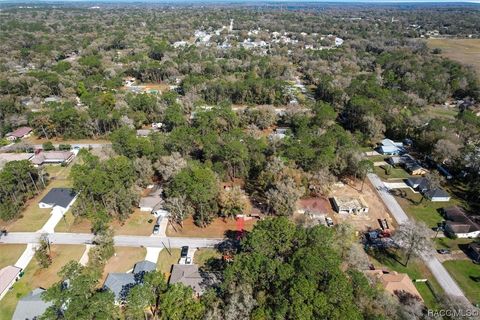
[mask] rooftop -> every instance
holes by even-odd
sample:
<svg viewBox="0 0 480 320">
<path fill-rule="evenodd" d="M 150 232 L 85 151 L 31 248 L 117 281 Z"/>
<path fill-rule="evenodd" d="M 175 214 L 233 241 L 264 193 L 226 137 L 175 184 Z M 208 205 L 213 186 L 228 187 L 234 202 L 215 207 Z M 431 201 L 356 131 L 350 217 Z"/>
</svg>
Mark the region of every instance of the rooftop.
<svg viewBox="0 0 480 320">
<path fill-rule="evenodd" d="M 74 153 L 69 151 L 42 151 L 34 156 L 31 160 L 32 163 L 37 165 L 41 165 L 45 162 L 65 162 L 69 160 L 70 158 L 74 156 Z"/>
<path fill-rule="evenodd" d="M 418 297 L 423 300 L 420 294 L 416 288 L 412 281 L 407 274 L 400 273 L 394 272 L 386 272 L 382 270 L 367 270 L 366 273 L 379 280 L 379 281 L 388 293 L 395 294 L 400 291 L 404 291 Z"/>
<path fill-rule="evenodd" d="M 21 138 L 26 135 L 30 133 L 33 129 L 29 127 L 22 127 L 18 128 L 12 132 L 8 133 L 7 136 L 12 136 L 16 138 Z"/>
<path fill-rule="evenodd" d="M 20 268 L 13 266 L 7 266 L 1 269 L 0 270 L 0 294 L 2 293 L 9 288 L 10 284 L 15 280 L 21 271 L 21 268 Z"/>
<path fill-rule="evenodd" d="M 42 298 L 42 294 L 45 290 L 41 288 L 37 288 L 28 295 L 20 299 L 16 307 L 15 311 L 13 315 L 12 320 L 31 320 L 36 319 L 44 313 L 49 306 L 51 306 L 51 302 L 45 302 Z"/>
<path fill-rule="evenodd" d="M 199 271 L 198 265 L 193 264 L 189 265 L 185 264 L 186 265 L 176 264 L 172 267 L 172 271 L 169 282 L 170 284 L 181 283 L 185 285 L 189 286 L 198 294 L 203 294 L 203 288 L 201 285 L 203 279 Z"/>
<path fill-rule="evenodd" d="M 67 208 L 76 196 L 77 194 L 73 189 L 69 188 L 52 188 L 45 196 L 40 202 L 43 203 L 51 205 L 58 206 L 65 208 Z"/>
</svg>

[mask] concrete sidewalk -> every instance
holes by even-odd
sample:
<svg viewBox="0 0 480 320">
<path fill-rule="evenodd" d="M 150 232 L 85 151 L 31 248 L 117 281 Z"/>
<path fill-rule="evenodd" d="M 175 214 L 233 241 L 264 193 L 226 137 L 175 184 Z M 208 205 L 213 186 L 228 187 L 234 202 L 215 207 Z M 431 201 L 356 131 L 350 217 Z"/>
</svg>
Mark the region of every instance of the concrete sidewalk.
<svg viewBox="0 0 480 320">
<path fill-rule="evenodd" d="M 24 270 L 28 265 L 34 256 L 36 247 L 37 247 L 37 244 L 33 243 L 29 243 L 28 242 L 27 247 L 15 264 L 15 266 L 20 268 Z"/>
</svg>

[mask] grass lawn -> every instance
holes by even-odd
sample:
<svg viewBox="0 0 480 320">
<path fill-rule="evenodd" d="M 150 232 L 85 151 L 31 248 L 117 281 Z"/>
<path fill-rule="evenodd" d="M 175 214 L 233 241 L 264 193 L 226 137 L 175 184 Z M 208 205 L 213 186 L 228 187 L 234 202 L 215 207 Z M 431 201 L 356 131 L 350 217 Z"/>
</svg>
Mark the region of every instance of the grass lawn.
<svg viewBox="0 0 480 320">
<path fill-rule="evenodd" d="M 238 226 L 236 220 L 232 219 L 226 219 L 218 218 L 213 220 L 211 224 L 204 228 L 201 228 L 195 225 L 191 216 L 185 220 L 184 219 L 183 228 L 179 226 L 173 227 L 169 224 L 166 231 L 167 236 L 188 237 L 220 238 L 224 237 L 226 233 L 237 231 Z M 256 220 L 252 219 L 244 222 L 243 228 L 248 231 L 252 230 Z"/>
<path fill-rule="evenodd" d="M 18 259 L 22 254 L 26 248 L 26 244 L 1 244 L 0 247 L 0 269 L 9 265 L 11 265 L 15 264 Z"/>
<path fill-rule="evenodd" d="M 194 263 L 200 265 L 198 266 L 202 266 L 204 265 L 211 259 L 218 259 L 222 257 L 221 253 L 214 249 L 208 248 L 199 248 L 195 253 L 193 259 Z"/>
<path fill-rule="evenodd" d="M 456 239 L 452 239 L 447 237 L 444 237 L 440 238 L 436 238 L 434 244 L 435 244 L 435 248 L 439 249 L 446 248 L 444 249 L 457 250 L 462 250 L 462 248 L 460 247 L 469 246 L 467 245 L 474 241 L 471 239 L 462 239 L 460 238 Z"/>
<path fill-rule="evenodd" d="M 453 260 L 442 263 L 453 277 L 464 292 L 469 300 L 474 304 L 480 303 L 480 265 L 475 264 L 469 260 Z"/>
<path fill-rule="evenodd" d="M 428 269 L 426 265 L 419 259 L 412 258 L 406 268 L 403 264 L 406 259 L 401 255 L 397 255 L 394 253 L 383 253 L 376 250 L 375 256 L 370 259 L 377 269 L 385 268 L 391 271 L 395 271 L 399 273 L 407 273 L 411 279 L 424 300 L 427 307 L 433 308 L 437 308 L 437 302 L 434 294 L 428 285 L 423 282 L 415 282 L 414 279 L 428 279 L 429 284 L 437 295 L 443 292 L 440 286 Z"/>
<path fill-rule="evenodd" d="M 173 248 L 169 250 L 169 251 L 164 248 L 160 253 L 159 256 L 157 263 L 157 270 L 163 272 L 166 276 L 167 280 L 168 279 L 173 264 L 177 264 L 180 258 L 181 250 L 177 248 Z"/>
<path fill-rule="evenodd" d="M 104 268 L 103 276 L 101 282 L 102 285 L 109 272 L 110 273 L 114 273 L 116 272 L 121 273 L 126 272 L 133 269 L 135 263 L 139 262 L 144 260 L 146 255 L 146 248 L 126 247 L 115 247 L 115 255 L 109 259 Z"/>
<path fill-rule="evenodd" d="M 85 246 L 81 245 L 52 245 L 51 247 L 53 259 L 49 268 L 45 269 L 41 269 L 34 258 L 25 270 L 25 274 L 13 287 L 2 300 L 0 304 L 0 320 L 9 320 L 11 319 L 17 303 L 20 298 L 28 294 L 29 292 L 38 287 L 47 288 L 59 280 L 58 273 L 65 264 L 72 260 L 79 260 L 85 249 Z"/>
<path fill-rule="evenodd" d="M 90 221 L 85 218 L 74 217 L 70 209 L 64 216 L 64 219 L 60 220 L 60 221 L 55 228 L 55 232 L 64 232 L 85 233 L 91 233 L 91 225 Z"/>
<path fill-rule="evenodd" d="M 399 179 L 407 179 L 411 177 L 404 169 L 400 168 L 396 168 L 392 167 L 392 168 L 389 175 L 386 174 L 384 169 L 382 167 L 384 166 L 376 166 L 374 169 L 374 173 L 376 173 L 382 180 Z"/>
<path fill-rule="evenodd" d="M 405 193 L 405 197 L 399 196 L 395 196 L 398 202 L 410 217 L 418 221 L 422 221 L 426 223 L 428 227 L 436 227 L 438 223 L 444 220 L 438 210 L 441 208 L 457 205 L 461 202 L 453 197 L 449 202 L 433 202 L 427 199 L 425 199 L 420 203 L 422 197 L 420 193 L 414 193 L 409 189 L 402 189 Z"/>
<path fill-rule="evenodd" d="M 151 235 L 153 230 L 156 219 L 153 215 L 147 212 L 141 212 L 137 207 L 125 222 L 122 223 L 118 221 L 114 221 L 112 224 L 114 230 L 116 234 L 127 235 Z"/>
</svg>

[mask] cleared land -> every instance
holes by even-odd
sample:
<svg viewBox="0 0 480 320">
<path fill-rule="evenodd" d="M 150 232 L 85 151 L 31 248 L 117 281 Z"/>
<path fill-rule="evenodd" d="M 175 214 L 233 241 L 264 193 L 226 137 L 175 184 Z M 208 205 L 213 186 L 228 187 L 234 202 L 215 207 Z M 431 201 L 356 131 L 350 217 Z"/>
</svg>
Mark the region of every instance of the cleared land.
<svg viewBox="0 0 480 320">
<path fill-rule="evenodd" d="M 56 282 L 60 280 L 58 273 L 65 264 L 72 260 L 78 261 L 85 250 L 85 246 L 81 245 L 51 245 L 52 255 L 52 263 L 48 269 L 41 269 L 35 259 L 33 259 L 26 269 L 24 275 L 13 287 L 2 300 L 0 304 L 0 320 L 11 320 L 14 311 L 17 303 L 20 298 L 26 295 L 32 290 L 39 287 L 48 288 Z"/>
<path fill-rule="evenodd" d="M 453 260 L 442 263 L 453 277 L 464 292 L 469 300 L 473 303 L 476 304 L 480 303 L 480 265 L 475 265 L 472 261 L 468 260 Z"/>
<path fill-rule="evenodd" d="M 433 49 L 438 48 L 442 50 L 441 55 L 448 58 L 459 62 L 468 65 L 472 65 L 475 69 L 480 80 L 480 39 L 428 39 L 427 42 L 428 46 Z"/>
<path fill-rule="evenodd" d="M 180 258 L 181 250 L 177 248 L 168 250 L 164 248 L 160 253 L 157 262 L 157 270 L 163 272 L 165 275 L 167 280 L 170 275 L 171 269 L 173 264 L 177 264 Z"/>
<path fill-rule="evenodd" d="M 396 224 L 394 222 L 388 211 L 374 189 L 366 179 L 362 192 L 361 189 L 362 181 L 351 182 L 342 186 L 335 187 L 330 196 L 341 197 L 350 197 L 357 198 L 362 197 L 369 207 L 369 213 L 353 214 L 342 214 L 334 213 L 333 216 L 334 221 L 338 223 L 347 222 L 351 224 L 359 231 L 364 231 L 370 228 L 376 229 L 380 227 L 378 219 L 386 219 L 391 229 L 394 229 Z"/>
<path fill-rule="evenodd" d="M 156 220 L 155 216 L 147 212 L 141 212 L 139 208 L 135 208 L 134 212 L 124 222 L 116 221 L 112 222 L 112 226 L 116 234 L 121 235 L 151 235 L 153 230 L 154 225 Z"/>
<path fill-rule="evenodd" d="M 217 250 L 209 248 L 199 248 L 195 253 L 193 259 L 194 263 L 199 265 L 200 266 L 204 266 L 209 260 L 213 259 L 217 259 L 221 258 L 221 254 Z"/>
<path fill-rule="evenodd" d="M 109 259 L 106 265 L 105 264 L 102 280 L 99 282 L 103 283 L 108 274 L 117 272 L 120 273 L 126 272 L 134 268 L 134 264 L 145 259 L 146 252 L 146 248 L 117 247 L 115 247 L 115 255 Z"/>
<path fill-rule="evenodd" d="M 0 269 L 6 266 L 15 264 L 18 259 L 22 254 L 26 247 L 26 245 L 22 244 L 4 244 L 0 245 Z"/>
<path fill-rule="evenodd" d="M 192 217 L 188 217 L 183 224 L 183 228 L 179 226 L 175 226 L 175 229 L 170 223 L 168 226 L 166 232 L 167 236 L 180 237 L 192 237 L 215 238 L 222 238 L 227 234 L 231 232 L 239 231 L 238 228 L 239 224 L 236 220 L 232 219 L 228 219 L 218 218 L 213 220 L 211 224 L 204 228 L 201 228 L 195 225 Z M 243 222 L 243 229 L 248 231 L 252 230 L 254 225 L 257 220 L 254 219 Z"/>
<path fill-rule="evenodd" d="M 85 218 L 74 217 L 70 209 L 64 216 L 64 219 L 60 220 L 60 221 L 55 228 L 55 232 L 62 232 L 83 233 L 90 233 L 92 225 L 90 221 Z"/>
</svg>

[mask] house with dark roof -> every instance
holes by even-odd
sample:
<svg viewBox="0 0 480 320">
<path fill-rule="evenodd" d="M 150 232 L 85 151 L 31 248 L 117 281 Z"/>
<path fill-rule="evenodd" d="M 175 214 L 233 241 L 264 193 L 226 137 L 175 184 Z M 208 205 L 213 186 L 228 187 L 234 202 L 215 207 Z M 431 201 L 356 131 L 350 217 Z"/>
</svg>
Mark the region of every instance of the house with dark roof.
<svg viewBox="0 0 480 320">
<path fill-rule="evenodd" d="M 444 208 L 442 210 L 447 221 L 445 223 L 445 229 L 446 233 L 454 235 L 460 238 L 475 238 L 480 236 L 480 225 L 466 214 L 466 212 L 461 208 L 457 206 L 452 207 Z"/>
<path fill-rule="evenodd" d="M 135 264 L 132 273 L 109 273 L 104 283 L 103 287 L 105 290 L 109 290 L 113 292 L 115 296 L 116 303 L 121 303 L 125 300 L 128 295 L 130 289 L 138 284 L 142 283 L 143 277 L 146 273 L 151 272 L 156 270 L 156 264 L 152 262 L 148 261 L 142 261 Z"/>
<path fill-rule="evenodd" d="M 473 261 L 477 263 L 480 263 L 480 243 L 470 243 L 468 249 L 469 247 L 469 253 Z"/>
<path fill-rule="evenodd" d="M 40 318 L 45 312 L 52 304 L 51 302 L 45 302 L 42 298 L 42 294 L 46 290 L 42 288 L 38 288 L 33 290 L 30 294 L 20 299 L 16 307 L 15 311 L 13 315 L 12 320 L 35 320 Z"/>
<path fill-rule="evenodd" d="M 169 280 L 169 284 L 181 283 L 192 288 L 196 296 L 202 295 L 204 291 L 204 287 L 202 284 L 204 280 L 199 271 L 199 266 L 195 264 L 173 264 L 171 275 Z"/>
<path fill-rule="evenodd" d="M 446 191 L 441 188 L 433 189 L 435 190 L 430 190 L 429 182 L 427 178 L 421 177 L 412 177 L 408 179 L 407 178 L 406 182 L 411 188 L 423 194 L 425 197 L 433 202 L 446 202 L 450 201 L 451 197 Z"/>
<path fill-rule="evenodd" d="M 52 188 L 42 199 L 39 203 L 39 208 L 51 208 L 55 210 L 60 210 L 63 214 L 67 211 L 74 202 L 76 200 L 77 194 L 73 189 L 69 188 Z"/>
</svg>

